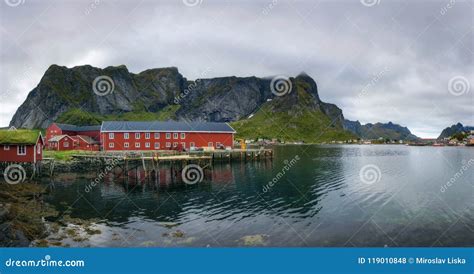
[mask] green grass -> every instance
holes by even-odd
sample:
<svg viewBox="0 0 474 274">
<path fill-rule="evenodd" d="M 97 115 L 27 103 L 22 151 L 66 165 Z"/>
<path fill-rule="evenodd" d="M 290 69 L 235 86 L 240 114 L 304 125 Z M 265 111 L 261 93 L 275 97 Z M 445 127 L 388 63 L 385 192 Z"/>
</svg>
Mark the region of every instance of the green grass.
<svg viewBox="0 0 474 274">
<path fill-rule="evenodd" d="M 98 152 L 85 151 L 77 150 L 63 151 L 59 151 L 45 150 L 43 153 L 43 157 L 48 158 L 52 158 L 56 160 L 65 161 L 69 161 L 73 159 L 72 155 L 88 155 L 95 154 Z"/>
<path fill-rule="evenodd" d="M 292 141 L 302 141 L 306 143 L 315 143 L 328 142 L 333 140 L 340 141 L 357 138 L 355 136 L 339 127 L 330 126 L 331 121 L 328 117 L 319 111 L 303 107 L 301 110 L 295 113 L 288 112 L 272 112 L 271 102 L 267 102 L 251 119 L 246 119 L 231 123 L 231 126 L 237 131 L 236 138 L 255 139 L 261 138 L 270 139 L 276 138 L 281 141 L 289 142 Z"/>
<path fill-rule="evenodd" d="M 38 138 L 40 132 L 41 131 L 37 130 L 17 129 L 19 130 L 0 130 L 0 144 L 35 144 Z"/>
<path fill-rule="evenodd" d="M 90 113 L 79 109 L 72 109 L 60 115 L 56 122 L 61 123 L 77 125 L 100 125 L 102 121 L 163 121 L 173 119 L 175 118 L 175 113 L 181 107 L 178 105 L 170 105 L 165 107 L 158 112 L 135 111 L 118 114 L 102 115 L 94 113 Z"/>
</svg>

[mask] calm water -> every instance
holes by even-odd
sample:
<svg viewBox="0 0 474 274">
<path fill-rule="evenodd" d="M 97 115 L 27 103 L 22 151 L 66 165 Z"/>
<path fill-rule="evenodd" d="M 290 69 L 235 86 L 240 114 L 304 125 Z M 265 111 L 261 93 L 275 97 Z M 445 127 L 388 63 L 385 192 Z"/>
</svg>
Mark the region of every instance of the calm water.
<svg viewBox="0 0 474 274">
<path fill-rule="evenodd" d="M 127 178 L 109 176 L 87 194 L 84 189 L 96 174 L 69 174 L 55 177 L 52 190 L 45 200 L 57 207 L 61 213 L 76 218 L 91 219 L 102 232 L 80 242 L 69 241 L 72 246 L 244 246 L 248 245 L 267 246 L 474 246 L 474 148 L 449 147 L 367 146 L 276 146 L 274 162 L 219 164 L 205 173 L 204 181 L 194 186 L 172 181 L 169 169 L 162 169 L 158 180 L 145 179 L 143 173 L 131 172 Z M 272 186 L 268 184 L 275 176 L 279 177 Z M 445 186 L 451 180 L 451 186 Z"/>
</svg>

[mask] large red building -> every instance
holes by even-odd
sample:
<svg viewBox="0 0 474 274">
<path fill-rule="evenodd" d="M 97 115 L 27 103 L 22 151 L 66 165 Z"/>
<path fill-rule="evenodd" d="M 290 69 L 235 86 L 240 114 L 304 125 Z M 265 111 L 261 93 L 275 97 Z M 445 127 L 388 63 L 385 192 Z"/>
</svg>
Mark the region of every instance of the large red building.
<svg viewBox="0 0 474 274">
<path fill-rule="evenodd" d="M 99 150 L 100 147 L 99 143 L 100 137 L 100 126 L 78 126 L 66 124 L 57 123 L 53 123 L 47 128 L 46 133 L 46 140 L 48 149 L 57 150 Z"/>
<path fill-rule="evenodd" d="M 127 151 L 160 150 L 167 150 L 179 148 L 186 149 L 205 147 L 219 148 L 226 147 L 232 147 L 234 138 L 235 131 L 231 126 L 226 123 L 202 122 L 180 122 L 170 121 L 164 122 L 160 121 L 142 122 L 112 121 L 104 121 L 101 127 L 101 144 L 104 151 Z"/>
<path fill-rule="evenodd" d="M 39 131 L 29 130 L 0 130 L 0 162 L 22 162 L 35 163 L 42 160 L 43 156 L 43 151 L 44 141 L 42 136 Z"/>
</svg>

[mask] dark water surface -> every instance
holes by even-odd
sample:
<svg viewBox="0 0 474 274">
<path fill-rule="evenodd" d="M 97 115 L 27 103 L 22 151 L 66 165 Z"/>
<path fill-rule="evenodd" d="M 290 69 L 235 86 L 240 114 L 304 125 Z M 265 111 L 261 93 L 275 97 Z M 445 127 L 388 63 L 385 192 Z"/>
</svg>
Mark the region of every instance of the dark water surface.
<svg viewBox="0 0 474 274">
<path fill-rule="evenodd" d="M 273 161 L 224 164 L 217 164 L 205 173 L 205 179 L 194 186 L 172 181 L 169 168 L 161 168 L 159 179 L 144 178 L 144 172 L 131 172 L 127 178 L 110 175 L 88 192 L 84 191 L 96 174 L 76 174 L 58 175 L 53 181 L 52 190 L 45 200 L 55 206 L 61 213 L 77 218 L 94 220 L 101 232 L 81 242 L 68 242 L 73 246 L 302 246 L 474 246 L 474 148 L 462 147 L 418 147 L 378 145 L 371 146 L 356 145 L 352 146 L 277 146 Z"/>
</svg>

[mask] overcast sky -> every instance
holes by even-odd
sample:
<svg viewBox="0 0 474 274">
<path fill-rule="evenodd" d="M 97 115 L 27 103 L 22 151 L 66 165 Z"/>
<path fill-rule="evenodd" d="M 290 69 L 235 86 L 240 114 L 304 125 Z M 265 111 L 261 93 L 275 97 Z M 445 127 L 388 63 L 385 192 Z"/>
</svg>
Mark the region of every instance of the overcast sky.
<svg viewBox="0 0 474 274">
<path fill-rule="evenodd" d="M 0 126 L 7 126 L 16 109 L 37 84 L 47 68 L 53 63 L 70 67 L 87 64 L 99 67 L 124 64 L 135 73 L 151 68 L 174 66 L 188 79 L 207 78 L 222 76 L 263 76 L 281 75 L 294 76 L 304 71 L 317 81 L 320 96 L 324 101 L 338 104 L 347 119 L 369 122 L 392 122 L 407 126 L 415 134 L 422 137 L 437 137 L 443 128 L 457 122 L 474 126 L 474 1 L 447 0 L 407 1 L 373 0 L 316 1 L 234 1 L 184 0 L 162 1 L 75 0 L 64 1 L 1 0 Z"/>
</svg>

